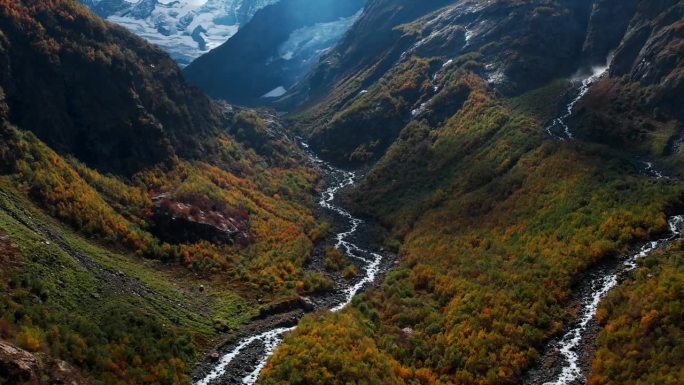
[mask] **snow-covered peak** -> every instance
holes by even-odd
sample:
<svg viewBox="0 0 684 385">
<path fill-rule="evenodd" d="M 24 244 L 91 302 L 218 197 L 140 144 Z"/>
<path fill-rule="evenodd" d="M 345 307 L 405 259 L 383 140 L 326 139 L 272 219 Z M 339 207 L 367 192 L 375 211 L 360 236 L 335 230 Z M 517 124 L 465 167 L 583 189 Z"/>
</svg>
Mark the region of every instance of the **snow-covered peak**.
<svg viewBox="0 0 684 385">
<path fill-rule="evenodd" d="M 235 34 L 240 27 L 249 21 L 258 10 L 280 0 L 79 0 L 85 5 L 104 18 L 121 25 L 167 51 L 180 65 L 185 66 L 204 53 L 222 44 Z"/>
</svg>

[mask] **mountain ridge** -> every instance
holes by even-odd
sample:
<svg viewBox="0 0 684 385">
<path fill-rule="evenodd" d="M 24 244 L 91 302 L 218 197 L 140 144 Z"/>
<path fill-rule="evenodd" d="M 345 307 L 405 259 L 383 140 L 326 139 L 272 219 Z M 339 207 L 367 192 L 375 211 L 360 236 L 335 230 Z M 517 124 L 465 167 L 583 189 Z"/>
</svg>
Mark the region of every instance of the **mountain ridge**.
<svg viewBox="0 0 684 385">
<path fill-rule="evenodd" d="M 27 0 L 20 2 L 0 2 L 0 243 L 3 264 L 0 274 L 0 383 L 77 381 L 81 383 L 143 383 L 176 384 L 189 382 L 193 364 L 218 345 L 217 341 L 258 315 L 261 307 L 329 289 L 330 281 L 321 273 L 304 267 L 313 256 L 315 240 L 326 236 L 326 224 L 314 215 L 313 195 L 319 174 L 271 111 L 246 109 L 211 100 L 185 82 L 176 63 L 162 50 L 118 26 L 101 19 L 73 0 Z"/>
</svg>

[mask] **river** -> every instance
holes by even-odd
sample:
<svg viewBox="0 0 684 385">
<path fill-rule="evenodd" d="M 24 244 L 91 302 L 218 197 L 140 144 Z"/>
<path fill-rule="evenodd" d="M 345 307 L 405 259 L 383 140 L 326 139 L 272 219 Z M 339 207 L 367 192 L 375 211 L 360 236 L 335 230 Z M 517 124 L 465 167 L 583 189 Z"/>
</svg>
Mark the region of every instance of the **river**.
<svg viewBox="0 0 684 385">
<path fill-rule="evenodd" d="M 595 67 L 591 68 L 591 74 L 579 82 L 579 88 L 575 97 L 567 105 L 564 114 L 553 120 L 551 124 L 546 129 L 547 133 L 554 138 L 561 140 L 573 138 L 573 134 L 569 126 L 568 120 L 572 115 L 577 104 L 588 92 L 593 84 L 597 82 L 607 71 L 609 67 L 609 64 L 605 66 Z M 558 131 L 559 127 L 561 131 L 560 135 Z"/>
<path fill-rule="evenodd" d="M 379 253 L 362 247 L 357 239 L 365 223 L 362 219 L 357 218 L 337 204 L 336 199 L 340 192 L 354 185 L 357 180 L 357 173 L 339 169 L 322 160 L 308 150 L 308 146 L 303 142 L 301 146 L 306 149 L 312 162 L 323 171 L 329 186 L 322 192 L 318 202 L 319 206 L 344 221 L 343 229 L 334 236 L 335 247 L 345 252 L 347 257 L 356 261 L 362 273 L 359 278 L 352 281 L 339 281 L 333 299 L 327 301 L 329 311 L 336 312 L 342 310 L 349 304 L 357 293 L 378 280 L 388 259 Z M 256 382 L 268 359 L 283 340 L 283 336 L 297 327 L 290 327 L 274 327 L 242 338 L 224 353 L 212 369 L 198 381 L 195 385 L 235 384 L 252 385 Z M 234 365 L 239 361 L 239 365 Z"/>
</svg>

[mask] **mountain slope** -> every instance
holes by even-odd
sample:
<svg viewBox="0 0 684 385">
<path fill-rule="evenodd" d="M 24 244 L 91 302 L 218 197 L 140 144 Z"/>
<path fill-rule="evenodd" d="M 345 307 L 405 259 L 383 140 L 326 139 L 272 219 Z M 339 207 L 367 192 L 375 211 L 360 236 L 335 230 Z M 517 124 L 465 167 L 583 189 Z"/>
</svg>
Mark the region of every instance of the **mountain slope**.
<svg viewBox="0 0 684 385">
<path fill-rule="evenodd" d="M 165 53 L 122 29 L 93 18 L 83 9 L 74 7 L 74 15 L 57 12 L 30 2 L 22 9 L 31 9 L 32 14 L 3 18 L 0 67 L 0 85 L 3 89 L 13 123 L 36 134 L 48 144 L 59 151 L 71 153 L 83 161 L 105 171 L 130 174 L 145 166 L 151 166 L 175 155 L 199 154 L 198 136 L 214 133 L 225 124 L 221 109 L 184 83 L 176 65 Z"/>
<path fill-rule="evenodd" d="M 299 95 L 309 100 L 299 120 L 304 134 L 311 138 L 312 145 L 330 159 L 357 165 L 378 159 L 397 136 L 402 127 L 433 100 L 445 99 L 448 89 L 442 86 L 448 79 L 452 69 L 463 65 L 487 80 L 490 85 L 506 95 L 513 96 L 538 87 L 558 77 L 571 75 L 579 64 L 591 7 L 590 1 L 496 1 L 484 3 L 475 1 L 442 2 L 418 5 L 414 2 L 375 1 L 342 42 L 322 59 L 321 63 L 298 88 Z M 397 88 L 393 83 L 399 82 L 407 87 Z M 293 98 L 282 103 L 297 102 Z"/>
<path fill-rule="evenodd" d="M 672 172 L 679 175 L 681 171 L 681 157 L 678 146 L 681 136 L 681 123 L 684 119 L 684 110 L 679 102 L 684 95 L 684 53 L 682 49 L 684 5 L 681 1 L 672 0 L 654 4 L 638 3 L 632 20 L 624 38 L 617 47 L 609 71 L 610 76 L 593 87 L 584 102 L 580 104 L 576 130 L 578 135 L 619 148 L 631 148 L 643 156 L 665 157 L 673 167 Z"/>
<path fill-rule="evenodd" d="M 369 165 L 367 173 L 342 200 L 360 216 L 371 217 L 388 229 L 384 247 L 400 256 L 382 284 L 355 298 L 349 307 L 333 314 L 322 311 L 305 317 L 274 354 L 259 380 L 264 384 L 518 384 L 532 365 L 556 367 L 553 362 L 539 362 L 547 343 L 577 318 L 574 297 L 577 285 L 593 267 L 620 263 L 620 256 L 668 231 L 667 217 L 684 209 L 682 174 L 682 22 L 683 0 L 455 0 L 447 1 L 371 0 L 350 30 L 307 76 L 276 102 L 279 107 L 299 109 L 289 122 L 325 156 L 343 166 Z M 188 383 L 191 366 L 207 351 L 238 335 L 240 326 L 333 286 L 311 263 L 330 225 L 317 220 L 313 206 L 317 172 L 272 111 L 244 109 L 212 101 L 186 84 L 176 64 L 158 48 L 94 16 L 72 0 L 0 1 L 0 264 L 0 382 Z M 656 252 L 601 306 L 596 355 L 582 364 L 592 367 L 589 383 L 677 382 L 682 367 L 672 364 L 683 344 L 664 335 L 681 335 L 680 242 L 672 242 L 666 250 Z M 309 52 L 313 16 L 334 20 L 350 3 L 337 2 L 332 14 L 295 13 L 295 23 L 252 24 L 236 36 L 247 63 L 259 63 L 296 45 Z M 253 80 L 264 67 L 236 61 L 238 81 Z M 297 308 L 265 322 L 290 325 L 305 310 Z M 255 85 L 244 100 L 256 100 L 280 78 Z M 326 250 L 326 263 L 337 264 L 335 250 Z M 286 0 L 268 9 L 303 3 Z M 258 36 L 270 44 L 257 47 Z"/>
<path fill-rule="evenodd" d="M 395 53 L 368 51 L 356 63 L 385 61 L 385 66 L 337 67 L 333 59 L 315 69 L 310 78 L 325 79 L 332 88 L 313 98 L 291 122 L 331 159 L 343 164 L 361 164 L 380 158 L 346 200 L 357 212 L 379 220 L 391 230 L 385 246 L 398 250 L 401 262 L 381 287 L 356 300 L 346 312 L 308 317 L 273 356 L 260 382 L 264 384 L 360 383 L 366 370 L 379 374 L 368 383 L 389 384 L 519 384 L 527 369 L 536 364 L 547 342 L 576 318 L 572 304 L 574 286 L 590 268 L 602 263 L 618 263 L 616 258 L 638 244 L 667 232 L 666 217 L 681 212 L 684 186 L 679 180 L 659 178 L 642 162 L 649 160 L 671 175 L 681 175 L 681 108 L 669 102 L 679 96 L 681 1 L 647 1 L 528 1 L 459 2 L 393 24 L 404 33 L 394 36 Z M 627 285 L 615 296 L 628 297 L 647 318 L 625 320 L 627 305 L 615 305 L 601 317 L 612 329 L 603 331 L 591 381 L 608 384 L 613 375 L 630 383 L 678 377 L 678 371 L 649 347 L 667 345 L 654 325 L 673 325 L 642 303 L 637 304 Z M 567 123 L 572 139 L 546 132 L 549 125 L 569 108 L 573 111 Z M 375 1 L 347 36 L 372 31 L 360 21 L 380 18 L 376 7 L 390 2 Z M 606 74 L 592 85 L 586 66 L 602 66 L 612 50 L 616 53 Z M 648 352 L 617 357 L 609 352 L 612 346 L 625 353 L 639 336 L 644 337 Z M 663 278 L 652 278 L 648 284 L 660 286 L 675 273 L 668 267 Z M 667 302 L 676 308 L 682 299 L 681 293 L 672 293 Z M 605 24 L 606 13 L 623 17 Z M 652 296 L 662 303 L 666 295 L 659 291 Z M 342 42 L 334 51 L 352 50 Z M 609 331 L 620 329 L 624 334 L 611 336 Z M 634 324 L 647 321 L 650 330 Z M 645 372 L 626 368 L 654 368 Z M 644 291 L 642 280 L 634 290 Z"/>
<path fill-rule="evenodd" d="M 190 82 L 200 87 L 211 96 L 242 104 L 254 104 L 263 101 L 262 96 L 276 97 L 281 95 L 304 74 L 318 59 L 322 52 L 336 43 L 354 21 L 357 13 L 366 2 L 365 0 L 335 1 L 285 0 L 265 8 L 258 12 L 249 24 L 223 45 L 198 59 L 184 70 L 184 74 Z"/>
<path fill-rule="evenodd" d="M 593 385 L 614 383 L 629 384 L 647 383 L 676 384 L 679 380 L 679 363 L 682 357 L 680 340 L 684 332 L 684 328 L 681 324 L 683 295 L 676 293 L 684 284 L 684 269 L 682 265 L 682 244 L 680 242 L 666 250 L 641 262 L 641 268 L 626 282 L 604 301 L 598 316 L 602 329 L 598 337 L 597 352 L 593 360 L 588 383 Z"/>
</svg>

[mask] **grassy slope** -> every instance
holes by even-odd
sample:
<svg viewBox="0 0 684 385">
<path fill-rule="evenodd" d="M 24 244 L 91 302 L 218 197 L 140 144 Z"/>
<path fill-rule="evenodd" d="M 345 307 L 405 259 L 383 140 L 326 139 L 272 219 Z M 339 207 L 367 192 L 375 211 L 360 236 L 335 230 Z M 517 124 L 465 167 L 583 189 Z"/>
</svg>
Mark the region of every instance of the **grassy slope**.
<svg viewBox="0 0 684 385">
<path fill-rule="evenodd" d="M 682 187 L 679 183 L 658 182 L 639 174 L 631 157 L 588 142 L 554 143 L 545 139 L 541 123 L 550 117 L 530 104 L 550 89 L 563 90 L 562 84 L 535 91 L 515 101 L 503 102 L 488 94 L 473 76 L 466 79 L 472 91 L 464 107 L 441 127 L 431 128 L 425 121 L 410 123 L 377 166 L 371 171 L 351 198 L 359 211 L 375 216 L 395 230 L 390 246 L 400 246 L 402 265 L 388 276 L 382 287 L 358 300 L 343 314 L 308 319 L 304 328 L 296 330 L 271 361 L 262 382 L 266 384 L 288 383 L 293 384 L 315 383 L 322 373 L 332 373 L 330 383 L 425 383 L 493 384 L 512 383 L 538 355 L 538 348 L 572 316 L 565 305 L 573 282 L 586 267 L 627 250 L 632 243 L 666 231 L 665 219 L 674 206 L 681 206 Z M 356 333 L 363 335 L 369 357 L 363 362 L 345 360 L 343 355 L 360 347 L 347 337 Z M 367 362 L 386 375 L 375 382 L 363 375 Z"/>
<path fill-rule="evenodd" d="M 115 383 L 120 380 L 129 383 L 179 383 L 186 379 L 185 375 L 198 353 L 197 347 L 206 347 L 213 334 L 212 320 L 216 318 L 227 320 L 234 326 L 249 317 L 248 306 L 240 296 L 219 284 L 208 286 L 207 294 L 199 294 L 199 281 L 181 270 L 139 260 L 92 243 L 47 216 L 19 193 L 7 177 L 2 177 L 0 197 L 0 230 L 18 245 L 21 255 L 16 267 L 2 271 L 1 280 L 4 293 L 0 313 L 3 337 L 30 351 L 44 352 L 67 361 L 97 378 L 99 383 Z"/>
</svg>

